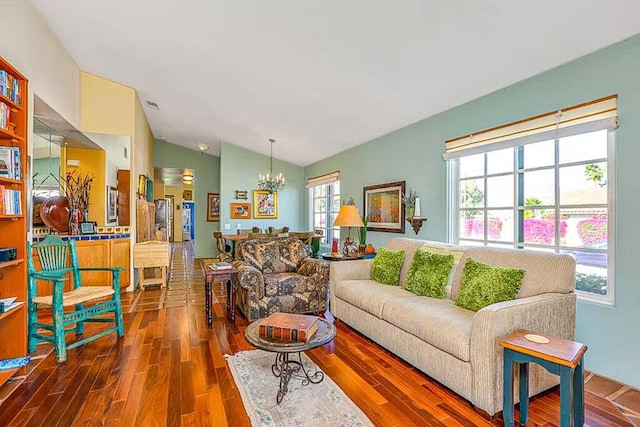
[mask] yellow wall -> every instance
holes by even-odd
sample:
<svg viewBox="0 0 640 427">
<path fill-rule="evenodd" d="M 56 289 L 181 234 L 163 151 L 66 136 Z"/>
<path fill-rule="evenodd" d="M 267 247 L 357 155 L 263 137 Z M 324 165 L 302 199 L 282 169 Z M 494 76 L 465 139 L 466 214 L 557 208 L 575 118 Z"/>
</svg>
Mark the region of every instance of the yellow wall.
<svg viewBox="0 0 640 427">
<path fill-rule="evenodd" d="M 134 137 L 135 103 L 136 97 L 135 90 L 100 77 L 82 71 L 81 76 L 81 131 L 119 135 L 127 135 Z"/>
<path fill-rule="evenodd" d="M 173 210 L 173 230 L 174 242 L 179 242 L 183 240 L 182 229 L 182 186 L 175 186 L 165 185 L 165 196 L 173 196 L 174 203 Z"/>
<path fill-rule="evenodd" d="M 102 150 L 85 149 L 72 147 L 67 147 L 61 150 L 65 152 L 61 157 L 61 161 L 62 176 L 74 171 L 77 177 L 79 173 L 83 175 L 90 173 L 94 175 L 94 179 L 89 196 L 89 220 L 95 221 L 100 225 L 106 225 L 106 195 L 105 172 L 105 152 Z M 75 167 L 66 165 L 68 160 L 79 160 L 81 166 Z"/>
<path fill-rule="evenodd" d="M 164 193 L 165 189 L 165 186 L 163 182 L 159 181 L 155 181 L 153 189 L 154 189 L 154 200 L 156 199 L 160 199 L 165 197 Z"/>
</svg>

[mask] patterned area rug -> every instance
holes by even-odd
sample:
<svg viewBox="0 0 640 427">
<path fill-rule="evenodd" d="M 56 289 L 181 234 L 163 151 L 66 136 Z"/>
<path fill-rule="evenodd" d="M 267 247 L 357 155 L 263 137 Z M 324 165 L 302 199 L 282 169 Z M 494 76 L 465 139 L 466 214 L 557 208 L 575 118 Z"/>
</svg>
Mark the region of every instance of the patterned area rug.
<svg viewBox="0 0 640 427">
<path fill-rule="evenodd" d="M 366 416 L 327 375 L 321 383 L 303 386 L 300 378 L 292 377 L 289 383 L 289 390 L 280 405 L 275 404 L 279 381 L 272 373 L 271 367 L 275 359 L 275 354 L 260 350 L 251 350 L 225 356 L 241 395 L 245 408 L 254 427 L 265 426 L 374 426 Z M 303 354 L 302 360 L 308 371 L 316 369 L 314 363 Z"/>
</svg>

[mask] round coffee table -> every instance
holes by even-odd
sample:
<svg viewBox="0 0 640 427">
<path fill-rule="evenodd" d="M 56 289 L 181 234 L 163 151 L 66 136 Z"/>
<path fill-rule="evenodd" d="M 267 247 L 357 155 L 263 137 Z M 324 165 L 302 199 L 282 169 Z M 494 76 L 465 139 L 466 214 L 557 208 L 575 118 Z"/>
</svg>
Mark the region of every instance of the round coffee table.
<svg viewBox="0 0 640 427">
<path fill-rule="evenodd" d="M 248 342 L 258 348 L 267 351 L 276 353 L 274 364 L 272 366 L 272 373 L 280 380 L 279 389 L 276 398 L 277 404 L 280 404 L 283 398 L 288 391 L 288 383 L 292 376 L 301 378 L 304 386 L 311 384 L 319 384 L 324 378 L 324 373 L 318 369 L 314 363 L 314 372 L 307 371 L 301 359 L 301 353 L 308 350 L 324 345 L 334 339 L 336 335 L 336 327 L 324 319 L 318 318 L 318 328 L 315 334 L 306 342 L 295 342 L 269 339 L 259 336 L 258 332 L 260 324 L 262 320 L 258 320 L 249 324 L 245 331 L 245 337 Z M 293 359 L 289 356 L 294 353 Z M 297 353 L 297 361 L 295 358 L 295 353 Z"/>
</svg>

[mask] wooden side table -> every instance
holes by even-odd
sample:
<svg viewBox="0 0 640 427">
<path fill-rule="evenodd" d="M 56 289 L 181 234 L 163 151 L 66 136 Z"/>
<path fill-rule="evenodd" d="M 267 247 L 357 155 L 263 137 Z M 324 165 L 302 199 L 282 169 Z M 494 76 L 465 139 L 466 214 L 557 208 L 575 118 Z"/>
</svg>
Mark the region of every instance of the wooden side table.
<svg viewBox="0 0 640 427">
<path fill-rule="evenodd" d="M 210 266 L 218 260 L 202 260 L 202 268 L 205 279 L 205 313 L 207 318 L 208 326 L 211 327 L 213 320 L 213 307 L 212 286 L 214 282 L 225 283 L 227 290 L 227 311 L 231 316 L 231 321 L 235 323 L 236 301 L 236 284 L 238 271 L 234 268 L 215 270 Z"/>
<path fill-rule="evenodd" d="M 529 397 L 528 382 L 529 362 L 539 364 L 549 372 L 560 376 L 561 420 L 561 427 L 582 426 L 584 422 L 584 396 L 583 357 L 587 349 L 586 345 L 576 342 L 538 334 L 525 330 L 519 330 L 507 337 L 501 344 L 504 349 L 503 418 L 505 426 L 514 426 L 513 384 L 514 380 L 514 363 L 518 363 L 520 376 L 519 380 L 520 422 L 523 426 L 527 422 L 528 414 L 528 401 Z M 529 334 L 541 336 L 549 340 L 548 344 L 533 342 L 524 337 Z"/>
</svg>

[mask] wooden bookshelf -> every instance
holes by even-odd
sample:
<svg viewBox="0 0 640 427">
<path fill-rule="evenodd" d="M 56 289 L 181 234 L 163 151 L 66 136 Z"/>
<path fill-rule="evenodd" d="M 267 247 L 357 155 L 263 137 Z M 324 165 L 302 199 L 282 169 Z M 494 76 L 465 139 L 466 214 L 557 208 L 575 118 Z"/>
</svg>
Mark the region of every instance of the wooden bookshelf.
<svg viewBox="0 0 640 427">
<path fill-rule="evenodd" d="M 16 297 L 17 301 L 25 303 L 0 315 L 0 359 L 5 359 L 23 357 L 27 355 L 27 312 L 26 308 L 27 292 L 27 272 L 25 260 L 27 256 L 26 194 L 27 166 L 26 162 L 28 149 L 27 141 L 28 117 L 28 81 L 22 74 L 0 56 L 0 69 L 5 71 L 18 81 L 20 97 L 20 103 L 0 93 L 0 103 L 4 103 L 9 109 L 10 113 L 8 122 L 11 123 L 12 131 L 8 128 L 0 128 L 0 147 L 16 147 L 20 149 L 20 163 L 22 174 L 21 179 L 0 178 L 0 185 L 7 189 L 21 191 L 21 207 L 22 213 L 18 215 L 6 215 L 0 211 L 0 247 L 16 247 L 18 260 L 0 263 L 0 298 Z M 25 374 L 27 369 L 0 370 L 0 387 L 13 376 Z"/>
</svg>

